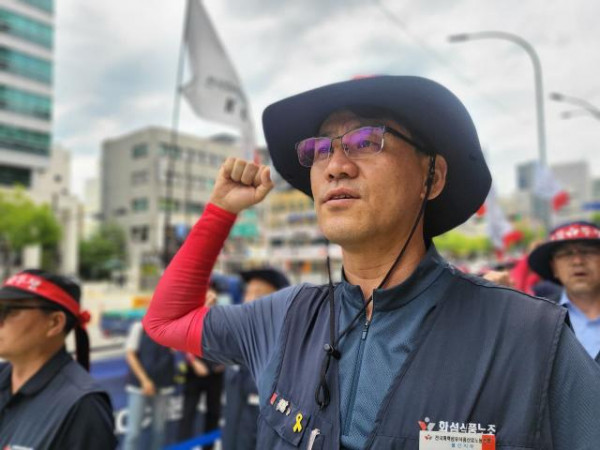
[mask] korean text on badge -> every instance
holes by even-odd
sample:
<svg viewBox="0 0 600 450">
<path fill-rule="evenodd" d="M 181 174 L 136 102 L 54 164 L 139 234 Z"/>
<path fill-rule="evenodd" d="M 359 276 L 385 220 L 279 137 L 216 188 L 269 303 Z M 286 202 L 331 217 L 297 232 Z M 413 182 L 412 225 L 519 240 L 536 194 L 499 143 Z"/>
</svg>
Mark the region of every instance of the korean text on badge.
<svg viewBox="0 0 600 450">
<path fill-rule="evenodd" d="M 495 439 L 495 435 L 491 434 L 451 432 L 447 431 L 438 431 L 420 430 L 419 450 L 496 450 Z"/>
</svg>

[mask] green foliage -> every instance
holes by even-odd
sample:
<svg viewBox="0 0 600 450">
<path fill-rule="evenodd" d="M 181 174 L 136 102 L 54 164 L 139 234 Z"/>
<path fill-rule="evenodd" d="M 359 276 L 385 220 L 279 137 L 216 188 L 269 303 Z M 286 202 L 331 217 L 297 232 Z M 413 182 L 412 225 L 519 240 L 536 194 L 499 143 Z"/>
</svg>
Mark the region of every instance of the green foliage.
<svg viewBox="0 0 600 450">
<path fill-rule="evenodd" d="M 102 225 L 89 239 L 80 242 L 79 254 L 80 274 L 82 278 L 94 280 L 110 279 L 112 272 L 116 270 L 123 270 L 126 266 L 127 257 L 126 248 L 126 238 L 124 230 L 117 223 L 108 223 Z"/>
<path fill-rule="evenodd" d="M 453 230 L 434 238 L 434 243 L 439 251 L 449 253 L 454 257 L 465 258 L 477 254 L 488 254 L 492 249 L 492 245 L 487 236 L 469 236 Z"/>
<path fill-rule="evenodd" d="M 22 189 L 17 189 L 10 191 L 0 191 L 0 235 L 3 242 L 9 244 L 11 249 L 18 251 L 22 250 L 25 246 L 34 244 L 49 245 L 55 244 L 59 241 L 61 234 L 61 228 L 48 205 L 36 205 Z"/>
<path fill-rule="evenodd" d="M 55 248 L 61 238 L 61 228 L 48 205 L 36 205 L 25 191 L 19 188 L 9 190 L 0 191 L 0 252 L 3 258 L 6 273 L 7 275 L 15 258 L 26 246 L 39 244 L 44 248 Z"/>
<path fill-rule="evenodd" d="M 592 215 L 592 219 L 591 219 L 593 223 L 600 227 L 600 212 L 596 212 Z"/>
</svg>

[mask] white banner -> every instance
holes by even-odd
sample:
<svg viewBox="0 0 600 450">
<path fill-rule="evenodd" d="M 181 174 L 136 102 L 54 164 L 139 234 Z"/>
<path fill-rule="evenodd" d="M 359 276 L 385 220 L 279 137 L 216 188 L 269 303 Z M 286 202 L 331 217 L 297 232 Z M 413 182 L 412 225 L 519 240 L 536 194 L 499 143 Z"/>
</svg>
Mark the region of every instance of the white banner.
<svg viewBox="0 0 600 450">
<path fill-rule="evenodd" d="M 487 225 L 487 232 L 495 248 L 500 250 L 504 248 L 504 236 L 511 232 L 514 229 L 506 217 L 499 203 L 494 186 L 492 185 L 485 203 L 486 207 Z"/>
<path fill-rule="evenodd" d="M 245 158 L 251 159 L 255 148 L 254 131 L 249 103 L 241 85 L 239 78 L 212 23 L 203 6 L 201 0 L 188 0 L 187 16 L 185 35 L 185 43 L 187 48 L 192 77 L 190 81 L 183 86 L 183 93 L 192 108 L 197 115 L 206 119 L 233 126 L 240 130 L 243 149 Z"/>
</svg>

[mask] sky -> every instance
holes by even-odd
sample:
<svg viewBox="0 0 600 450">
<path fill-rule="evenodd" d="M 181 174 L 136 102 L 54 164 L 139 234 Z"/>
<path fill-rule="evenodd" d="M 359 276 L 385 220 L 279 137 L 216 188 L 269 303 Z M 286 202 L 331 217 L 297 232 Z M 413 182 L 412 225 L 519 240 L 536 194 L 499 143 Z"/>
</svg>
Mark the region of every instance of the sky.
<svg viewBox="0 0 600 450">
<path fill-rule="evenodd" d="M 362 75 L 418 75 L 438 81 L 457 95 L 471 113 L 498 191 L 505 195 L 515 190 L 515 164 L 538 158 L 537 123 L 533 67 L 527 52 L 513 42 L 497 39 L 483 39 L 460 43 L 448 43 L 449 34 L 500 31 L 519 35 L 534 47 L 541 61 L 548 163 L 588 160 L 593 176 L 600 177 L 600 121 L 582 111 L 569 120 L 561 119 L 561 112 L 581 109 L 548 99 L 551 91 L 586 100 L 600 107 L 600 52 L 596 51 L 600 38 L 600 2 L 585 0 L 427 0 L 417 1 L 369 0 L 307 0 L 292 2 L 277 0 L 204 0 L 204 4 L 238 73 L 249 100 L 259 142 L 264 145 L 260 120 L 263 109 L 273 102 L 308 89 Z M 102 142 L 150 125 L 171 127 L 178 60 L 185 5 L 185 0 L 105 0 L 98 2 L 75 0 L 56 0 L 54 114 L 53 133 L 54 143 L 72 151 L 72 189 L 81 196 L 85 180 L 98 175 L 98 163 Z M 179 130 L 203 137 L 232 129 L 198 118 L 182 101 Z"/>
</svg>

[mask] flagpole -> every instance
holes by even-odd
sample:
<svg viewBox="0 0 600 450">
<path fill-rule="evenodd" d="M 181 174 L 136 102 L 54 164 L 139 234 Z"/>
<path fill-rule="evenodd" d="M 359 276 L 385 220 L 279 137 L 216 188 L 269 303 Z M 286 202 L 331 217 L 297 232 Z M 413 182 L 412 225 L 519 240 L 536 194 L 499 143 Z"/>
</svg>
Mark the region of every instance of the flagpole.
<svg viewBox="0 0 600 450">
<path fill-rule="evenodd" d="M 179 54 L 178 68 L 175 91 L 173 112 L 172 117 L 171 142 L 169 149 L 167 149 L 167 165 L 165 195 L 165 209 L 163 261 L 166 268 L 169 263 L 171 258 L 171 246 L 173 235 L 171 224 L 172 209 L 174 205 L 173 196 L 174 185 L 173 174 L 175 167 L 175 154 L 177 154 L 179 114 L 180 110 L 181 88 L 183 81 L 185 57 L 185 38 L 188 21 L 189 7 L 189 0 L 186 0 L 186 5 L 184 13 L 184 17 L 182 35 Z"/>
</svg>

